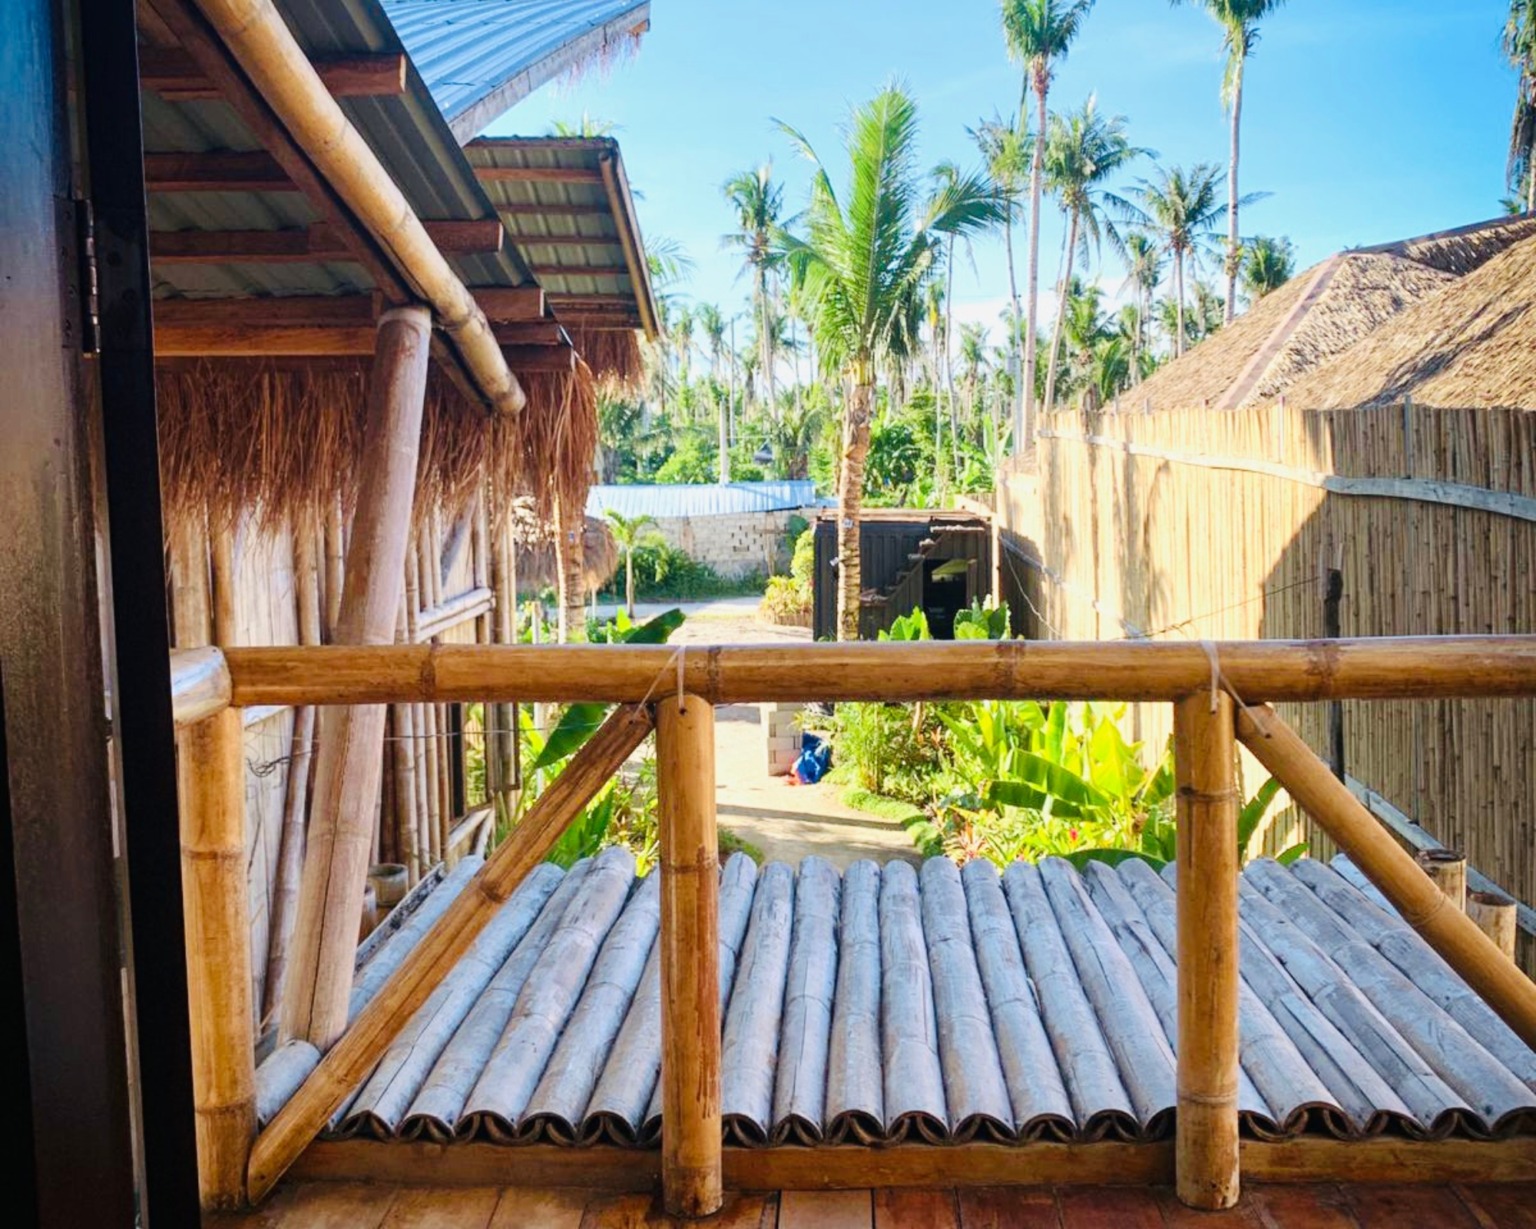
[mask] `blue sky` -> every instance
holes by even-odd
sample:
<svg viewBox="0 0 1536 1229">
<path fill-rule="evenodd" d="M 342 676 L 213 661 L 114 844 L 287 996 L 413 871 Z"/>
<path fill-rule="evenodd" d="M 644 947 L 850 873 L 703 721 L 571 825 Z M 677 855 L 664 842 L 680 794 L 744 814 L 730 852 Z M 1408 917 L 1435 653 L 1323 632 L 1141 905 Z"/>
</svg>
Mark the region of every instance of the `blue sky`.
<svg viewBox="0 0 1536 1229">
<path fill-rule="evenodd" d="M 838 127 L 850 108 L 894 76 L 909 85 L 920 105 L 925 161 L 974 161 L 966 126 L 1018 105 L 1020 74 L 1005 54 L 994 0 L 774 0 L 652 0 L 652 28 L 635 57 L 571 83 L 546 86 L 501 119 L 490 132 L 534 134 L 584 113 L 615 122 L 646 235 L 680 241 L 697 266 L 686 291 L 729 312 L 744 305 L 749 286 L 719 238 L 733 223 L 719 186 L 732 173 L 771 157 L 792 210 L 804 204 L 807 170 L 771 121 L 778 117 L 802 129 L 839 177 Z M 1243 232 L 1290 236 L 1302 268 L 1345 246 L 1382 242 L 1490 217 L 1498 212 L 1514 78 L 1497 47 L 1508 0 L 1293 0 L 1266 22 L 1247 74 L 1241 188 L 1272 194 L 1243 213 Z M 1127 115 L 1132 143 L 1154 149 L 1164 163 L 1226 162 L 1226 118 L 1218 98 L 1223 59 L 1218 26 L 1196 6 L 1171 7 L 1163 0 L 1099 0 L 1053 86 L 1052 107 L 1076 106 L 1095 91 L 1102 111 Z M 981 241 L 956 280 L 957 315 L 994 326 L 1007 289 L 1000 241 Z M 1042 292 L 1054 279 L 1063 227 L 1053 208 L 1042 215 Z M 1107 252 L 1099 278 L 1112 293 L 1124 276 Z"/>
</svg>

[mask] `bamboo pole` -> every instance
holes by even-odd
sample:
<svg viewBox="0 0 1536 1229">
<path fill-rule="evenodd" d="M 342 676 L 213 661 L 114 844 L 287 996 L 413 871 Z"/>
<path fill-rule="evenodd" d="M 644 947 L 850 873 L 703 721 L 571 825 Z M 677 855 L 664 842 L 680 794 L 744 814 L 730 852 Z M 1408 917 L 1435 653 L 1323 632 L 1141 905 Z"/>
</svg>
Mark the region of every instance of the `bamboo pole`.
<svg viewBox="0 0 1536 1229">
<path fill-rule="evenodd" d="M 345 573 L 345 527 L 342 508 L 339 499 L 331 502 L 326 511 L 325 531 L 325 583 L 324 588 L 325 610 L 325 639 L 327 643 L 335 643 L 336 632 L 339 624 Z"/>
<path fill-rule="evenodd" d="M 1455 907 L 1464 910 L 1466 905 L 1467 891 L 1466 883 L 1467 861 L 1466 855 L 1458 850 L 1440 848 L 1420 850 L 1414 855 L 1417 864 Z"/>
<path fill-rule="evenodd" d="M 1176 1157 L 1176 1188 L 1179 1199 L 1188 1206 L 1207 1210 L 1233 1207 L 1239 1199 L 1238 1042 L 1239 966 L 1236 756 L 1231 697 L 1224 692 L 1204 690 L 1177 702 L 1173 711 L 1178 824 L 1177 965 L 1178 1007 Z"/>
<path fill-rule="evenodd" d="M 721 1043 L 718 961 L 718 851 L 716 825 L 713 708 L 702 698 L 690 695 L 666 698 L 657 703 L 657 779 L 660 834 L 661 902 L 660 906 L 662 1143 L 663 1197 L 668 1214 L 701 1218 L 719 1211 L 722 1201 Z"/>
<path fill-rule="evenodd" d="M 313 817 L 303 872 L 289 983 L 283 990 L 282 1039 L 304 1038 L 324 1051 L 345 1029 L 358 925 L 371 850 L 382 763 L 384 707 L 374 704 L 327 710 L 321 714 Z M 430 343 L 430 320 L 425 308 L 388 310 L 380 319 L 377 350 L 370 379 L 361 484 L 355 511 L 337 639 L 347 645 L 387 644 L 394 636 L 415 479 Z"/>
<path fill-rule="evenodd" d="M 431 851 L 434 864 L 443 859 L 446 853 L 442 841 L 443 823 L 440 781 L 441 763 L 438 720 L 439 708 L 435 703 L 421 706 L 425 726 L 419 731 L 424 749 L 427 810 Z"/>
<path fill-rule="evenodd" d="M 211 532 L 212 590 L 212 619 L 214 644 L 228 646 L 235 643 L 237 611 L 236 591 L 235 534 L 233 524 L 217 524 Z"/>
<path fill-rule="evenodd" d="M 248 1180 L 250 1197 L 257 1201 L 267 1193 L 370 1070 L 404 1024 L 451 969 L 534 866 L 545 858 L 571 820 L 578 815 L 652 730 L 652 716 L 645 707 L 625 706 L 613 713 L 533 805 L 509 838 L 501 845 L 352 1022 L 347 1031 L 259 1137 L 251 1155 Z"/>
<path fill-rule="evenodd" d="M 1513 961 L 1515 955 L 1517 931 L 1517 905 L 1512 899 L 1497 893 L 1477 891 L 1468 894 L 1465 907 L 1468 916 L 1505 956 Z"/>
<path fill-rule="evenodd" d="M 308 817 L 308 802 L 316 713 L 315 706 L 302 706 L 295 711 L 277 870 L 271 907 L 272 919 L 262 1020 L 270 1020 L 280 1008 L 290 946 L 297 913 Z M 320 644 L 319 530 L 305 517 L 294 531 L 298 634 L 301 645 Z"/>
<path fill-rule="evenodd" d="M 170 556 L 172 591 L 172 608 L 176 647 L 183 650 L 212 644 L 212 628 L 209 571 L 209 546 L 206 525 L 199 514 L 173 522 L 170 537 Z"/>
<path fill-rule="evenodd" d="M 1078 642 L 1050 641 L 713 645 L 685 655 L 683 689 L 714 704 L 777 701 L 904 701 L 991 698 L 1175 700 L 1208 686 L 1213 664 L 1200 644 L 1174 641 Z M 357 703 L 401 701 L 640 702 L 677 669 L 674 646 L 417 646 L 372 648 L 238 648 L 227 653 L 236 704 Z M 1536 635 L 1379 638 L 1332 641 L 1232 641 L 1213 644 L 1223 679 L 1250 700 L 1419 699 L 1455 696 L 1515 697 L 1536 695 Z"/>
<path fill-rule="evenodd" d="M 206 645 L 199 648 L 174 650 L 171 656 L 171 675 L 173 718 L 178 728 L 195 724 L 229 706 L 231 701 L 232 682 L 223 653 L 217 647 Z"/>
<path fill-rule="evenodd" d="M 451 340 L 479 391 L 497 412 L 516 413 L 526 405 L 525 392 L 509 368 L 491 326 L 472 295 L 434 243 L 399 187 L 340 107 L 270 0 L 196 0 L 197 5 L 293 140 L 425 302 Z"/>
<path fill-rule="evenodd" d="M 181 732 L 178 766 L 181 823 L 182 877 L 189 963 L 188 978 L 194 1093 L 201 1197 L 206 1209 L 229 1209 L 243 1203 L 245 1169 L 255 1125 L 255 1093 L 248 893 L 245 868 L 243 723 L 238 709 L 228 708 Z"/>
<path fill-rule="evenodd" d="M 1323 828 L 1409 923 L 1528 1045 L 1536 1048 L 1536 987 L 1464 913 L 1455 908 L 1390 834 L 1327 768 L 1295 732 L 1267 707 L 1241 710 L 1237 727 L 1242 742 L 1308 814 Z"/>
</svg>

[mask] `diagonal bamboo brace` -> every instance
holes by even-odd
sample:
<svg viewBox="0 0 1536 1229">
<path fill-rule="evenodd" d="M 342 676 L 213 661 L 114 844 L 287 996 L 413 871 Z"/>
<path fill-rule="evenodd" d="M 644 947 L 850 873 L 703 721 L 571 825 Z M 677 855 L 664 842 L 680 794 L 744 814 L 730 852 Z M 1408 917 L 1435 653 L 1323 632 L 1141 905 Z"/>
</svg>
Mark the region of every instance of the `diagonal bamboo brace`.
<svg viewBox="0 0 1536 1229">
<path fill-rule="evenodd" d="M 1305 742 L 1266 705 L 1238 710 L 1237 727 L 1240 740 L 1298 803 L 1328 833 L 1407 921 L 1527 1044 L 1536 1049 L 1536 987 L 1478 926 L 1456 907 Z"/>
<path fill-rule="evenodd" d="M 448 973 L 533 867 L 545 858 L 567 826 L 649 735 L 654 721 L 649 707 L 625 706 L 616 710 L 563 770 L 385 985 L 360 1013 L 306 1081 L 261 1134 L 251 1154 L 247 1188 L 253 1201 L 263 1198 L 375 1064 L 401 1028 Z"/>
</svg>

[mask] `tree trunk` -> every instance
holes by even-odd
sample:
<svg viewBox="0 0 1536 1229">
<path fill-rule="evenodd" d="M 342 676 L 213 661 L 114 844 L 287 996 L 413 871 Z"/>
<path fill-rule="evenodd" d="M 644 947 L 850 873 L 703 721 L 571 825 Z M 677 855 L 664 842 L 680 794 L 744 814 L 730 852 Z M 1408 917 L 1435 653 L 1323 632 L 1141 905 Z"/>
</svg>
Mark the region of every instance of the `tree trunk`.
<svg viewBox="0 0 1536 1229">
<path fill-rule="evenodd" d="M 1185 303 L 1182 252 L 1176 249 L 1174 253 L 1174 272 L 1176 307 L 1175 357 L 1183 357 L 1185 344 Z"/>
<path fill-rule="evenodd" d="M 1036 336 L 1038 308 L 1039 220 L 1047 121 L 1047 101 L 1048 81 L 1043 72 L 1036 74 L 1034 85 L 1037 102 L 1037 132 L 1031 167 L 1028 277 L 1024 375 L 1022 422 L 1016 423 L 1015 455 L 1022 455 L 1028 444 L 1034 415 L 1034 397 L 1037 350 Z"/>
<path fill-rule="evenodd" d="M 625 553 L 626 587 L 626 612 L 629 619 L 633 621 L 635 614 L 635 590 L 633 566 L 633 546 L 626 546 Z"/>
<path fill-rule="evenodd" d="M 582 507 L 566 509 L 562 500 L 556 499 L 557 532 L 555 537 L 558 595 L 559 600 L 558 637 L 560 643 L 582 642 L 586 639 L 583 556 L 585 523 Z"/>
<path fill-rule="evenodd" d="M 1226 259 L 1227 294 L 1224 309 L 1224 323 L 1229 324 L 1233 321 L 1240 256 L 1239 219 L 1239 189 L 1238 185 L 1243 76 L 1245 58 L 1241 41 L 1234 43 L 1235 66 L 1234 70 L 1230 133 L 1228 249 Z M 1239 40 L 1244 36 L 1239 30 L 1234 36 Z"/>
<path fill-rule="evenodd" d="M 864 478 L 870 438 L 870 419 L 875 390 L 868 373 L 861 373 L 852 391 L 844 421 L 842 453 L 839 476 L 838 578 L 838 623 L 840 640 L 859 639 L 862 586 L 861 577 L 860 524 Z"/>
<path fill-rule="evenodd" d="M 1054 398 L 1065 315 L 1070 291 L 1079 225 L 1079 212 L 1075 208 L 1069 212 L 1069 229 L 1061 284 L 1058 296 L 1057 314 L 1053 330 L 1052 343 L 1048 366 L 1043 412 L 1049 414 L 1054 408 Z"/>
</svg>

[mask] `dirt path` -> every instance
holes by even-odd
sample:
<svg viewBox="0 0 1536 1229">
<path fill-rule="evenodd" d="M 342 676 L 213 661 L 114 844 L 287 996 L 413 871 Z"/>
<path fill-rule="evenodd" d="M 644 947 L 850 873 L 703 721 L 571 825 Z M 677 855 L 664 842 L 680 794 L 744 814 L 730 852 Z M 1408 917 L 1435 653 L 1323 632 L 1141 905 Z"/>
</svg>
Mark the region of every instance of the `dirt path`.
<svg viewBox="0 0 1536 1229">
<path fill-rule="evenodd" d="M 795 786 L 768 774 L 758 707 L 740 705 L 717 708 L 716 743 L 717 804 L 720 824 L 761 849 L 767 859 L 795 863 L 814 853 L 843 868 L 861 859 L 920 861 L 920 856 L 902 825 L 843 805 L 840 785 Z M 742 643 L 808 643 L 809 630 L 758 623 L 753 600 L 726 599 L 714 602 L 681 605 L 689 617 L 671 642 L 692 645 Z M 668 607 L 659 604 L 636 611 L 643 618 Z"/>
</svg>

